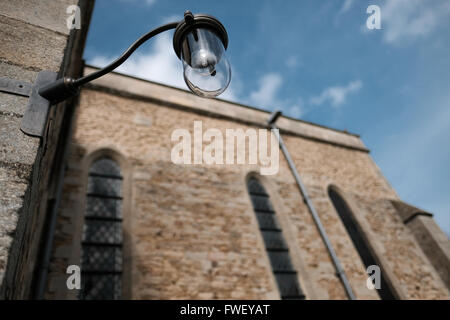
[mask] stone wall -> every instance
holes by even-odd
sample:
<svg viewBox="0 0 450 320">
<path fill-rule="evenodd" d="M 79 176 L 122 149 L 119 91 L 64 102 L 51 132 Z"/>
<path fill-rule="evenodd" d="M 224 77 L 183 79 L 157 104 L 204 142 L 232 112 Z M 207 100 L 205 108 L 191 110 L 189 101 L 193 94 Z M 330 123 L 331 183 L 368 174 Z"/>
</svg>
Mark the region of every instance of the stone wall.
<svg viewBox="0 0 450 320">
<path fill-rule="evenodd" d="M 392 203 L 399 214 L 401 219 L 409 228 L 415 236 L 427 257 L 434 266 L 444 283 L 450 288 L 450 243 L 447 236 L 438 226 L 432 218 L 432 214 L 428 213 L 423 210 L 399 201 L 393 201 Z"/>
<path fill-rule="evenodd" d="M 49 202 L 54 197 L 52 189 L 63 145 L 59 139 L 64 136 L 65 125 L 71 109 L 72 101 L 51 108 L 48 127 L 44 139 L 28 137 L 20 131 L 21 119 L 26 109 L 28 98 L 0 92 L 0 285 L 0 298 L 28 298 L 33 296 L 32 289 L 35 271 L 39 260 L 41 236 Z M 0 2 L 0 39 L 2 39 L 0 49 L 0 76 L 32 83 L 40 70 L 49 70 L 70 76 L 78 75 L 80 71 L 82 52 L 94 1 L 82 0 L 5 0 Z M 69 31 L 66 22 L 67 17 L 66 8 L 73 4 L 81 6 L 81 29 Z"/>
<path fill-rule="evenodd" d="M 224 134 L 226 129 L 263 128 L 269 113 L 219 100 L 204 100 L 183 91 L 112 73 L 82 91 L 76 119 L 55 239 L 46 298 L 76 299 L 76 290 L 67 291 L 65 270 L 69 264 L 80 264 L 80 249 L 88 169 L 93 160 L 102 155 L 108 155 L 116 159 L 122 167 L 124 178 L 124 244 L 125 256 L 123 297 L 137 299 L 278 299 L 279 295 L 246 186 L 248 174 L 257 175 L 269 193 L 289 247 L 294 267 L 297 271 L 300 284 L 308 299 L 343 299 L 347 297 L 323 242 L 305 205 L 286 162 L 280 152 L 280 170 L 276 175 L 259 176 L 259 165 L 176 165 L 171 162 L 171 135 L 174 129 L 187 129 L 193 135 L 193 121 L 202 121 L 203 128 L 217 128 Z M 354 135 L 283 117 L 278 122 L 284 139 L 358 299 L 378 299 L 378 295 L 367 288 L 365 268 L 327 194 L 329 185 L 338 186 L 350 206 L 399 299 L 449 299 L 449 292 L 409 229 L 404 224 L 390 201 L 399 199 L 371 158 L 361 140 Z"/>
</svg>

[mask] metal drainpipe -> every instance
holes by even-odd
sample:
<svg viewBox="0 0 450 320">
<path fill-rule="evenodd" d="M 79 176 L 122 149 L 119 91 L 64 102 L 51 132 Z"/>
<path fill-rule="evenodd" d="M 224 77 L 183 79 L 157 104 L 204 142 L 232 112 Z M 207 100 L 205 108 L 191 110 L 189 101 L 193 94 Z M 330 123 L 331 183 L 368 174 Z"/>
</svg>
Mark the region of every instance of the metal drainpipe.
<svg viewBox="0 0 450 320">
<path fill-rule="evenodd" d="M 66 162 L 68 157 L 70 146 L 69 148 L 73 124 L 73 116 L 78 100 L 73 100 L 73 102 L 64 106 L 71 109 L 65 111 L 68 113 L 65 117 L 66 123 L 63 122 L 61 126 L 66 126 L 67 130 L 62 138 L 62 142 L 60 146 L 64 149 L 60 159 L 61 163 L 57 173 L 56 192 L 55 197 L 53 201 L 49 219 L 48 232 L 45 237 L 44 248 L 42 258 L 42 262 L 39 268 L 37 283 L 35 293 L 35 297 L 38 301 L 44 299 L 44 296 L 46 287 L 53 244 L 59 208 L 62 195 L 63 184 L 66 168 Z"/>
<path fill-rule="evenodd" d="M 354 294 L 342 267 L 323 226 L 319 217 L 309 196 L 306 188 L 301 179 L 299 174 L 278 130 L 273 131 L 278 140 L 280 148 L 282 151 L 294 177 L 303 197 L 304 201 L 308 208 L 318 229 L 321 236 L 330 255 L 336 270 L 337 275 L 343 283 L 347 295 L 350 300 L 355 300 L 356 298 Z M 278 117 L 282 115 L 281 111 L 275 111 L 268 120 L 268 125 L 273 129 L 278 129 L 275 123 Z"/>
</svg>

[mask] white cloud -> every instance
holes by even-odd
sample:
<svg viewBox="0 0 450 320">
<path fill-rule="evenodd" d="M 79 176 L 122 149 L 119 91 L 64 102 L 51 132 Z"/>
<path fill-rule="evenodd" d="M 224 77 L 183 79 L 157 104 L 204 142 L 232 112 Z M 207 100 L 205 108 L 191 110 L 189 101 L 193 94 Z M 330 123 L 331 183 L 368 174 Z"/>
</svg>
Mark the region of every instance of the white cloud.
<svg viewBox="0 0 450 320">
<path fill-rule="evenodd" d="M 345 103 L 347 98 L 348 94 L 356 92 L 362 87 L 362 83 L 359 79 L 351 82 L 346 86 L 335 86 L 329 87 L 322 91 L 320 95 L 312 97 L 310 100 L 311 104 L 316 105 L 321 105 L 329 100 L 332 106 L 337 107 Z"/>
<path fill-rule="evenodd" d="M 276 97 L 277 93 L 283 82 L 281 75 L 274 73 L 270 73 L 263 76 L 259 81 L 259 89 L 250 93 L 250 101 L 256 105 L 271 108 L 277 107 L 276 104 L 278 104 L 278 100 Z"/>
<path fill-rule="evenodd" d="M 440 23 L 447 20 L 450 13 L 450 3 L 448 0 L 434 1 L 412 0 L 391 0 L 386 2 L 381 8 L 381 23 L 383 31 L 383 40 L 388 43 L 398 43 L 407 40 L 412 40 L 418 37 L 422 37 L 431 34 L 437 27 Z"/>
<path fill-rule="evenodd" d="M 154 39 L 153 47 L 149 52 L 143 53 L 135 53 L 122 65 L 115 70 L 117 71 L 126 74 L 161 83 L 185 89 L 188 89 L 183 78 L 183 70 L 182 65 L 173 50 L 172 39 L 170 34 L 165 33 L 160 35 Z M 106 65 L 116 58 L 115 57 L 96 56 L 87 62 L 92 65 L 102 67 Z"/>
<path fill-rule="evenodd" d="M 303 100 L 300 98 L 299 98 L 296 104 L 294 104 L 287 108 L 286 114 L 290 116 L 295 118 L 299 118 L 304 114 L 303 105 Z"/>
<path fill-rule="evenodd" d="M 280 93 L 279 91 L 283 84 L 283 79 L 281 75 L 277 73 L 268 73 L 261 77 L 258 82 L 259 86 L 257 90 L 251 92 L 248 99 L 243 99 L 251 104 L 270 110 L 280 109 L 287 115 L 298 118 L 303 115 L 303 101 L 300 97 L 295 100 L 289 99 L 284 99 L 279 97 Z"/>
<path fill-rule="evenodd" d="M 350 9 L 354 2 L 354 0 L 345 0 L 345 1 L 342 6 L 339 13 L 342 14 L 346 12 Z"/>
</svg>

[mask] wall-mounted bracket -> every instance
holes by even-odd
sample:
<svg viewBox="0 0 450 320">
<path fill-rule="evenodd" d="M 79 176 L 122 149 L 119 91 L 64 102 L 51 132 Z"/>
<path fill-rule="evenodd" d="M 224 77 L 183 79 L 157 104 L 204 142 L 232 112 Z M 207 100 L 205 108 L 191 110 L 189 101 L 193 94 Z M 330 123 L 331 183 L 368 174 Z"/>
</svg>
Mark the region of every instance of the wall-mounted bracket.
<svg viewBox="0 0 450 320">
<path fill-rule="evenodd" d="M 32 87 L 31 92 L 26 111 L 22 119 L 21 128 L 20 128 L 22 132 L 30 136 L 43 138 L 48 118 L 51 102 L 39 95 L 38 90 L 43 86 L 56 81 L 57 77 L 57 73 L 45 70 L 38 73 L 36 80 Z"/>
<path fill-rule="evenodd" d="M 33 84 L 18 80 L 2 77 L 0 79 L 0 92 L 8 93 L 26 97 L 29 97 L 28 104 L 22 119 L 21 128 L 20 128 L 22 132 L 30 136 L 43 138 L 48 119 L 50 107 L 52 103 L 48 100 L 40 95 L 39 95 L 38 90 L 48 84 L 55 82 L 57 78 L 57 73 L 45 70 L 38 73 L 36 80 Z"/>
</svg>

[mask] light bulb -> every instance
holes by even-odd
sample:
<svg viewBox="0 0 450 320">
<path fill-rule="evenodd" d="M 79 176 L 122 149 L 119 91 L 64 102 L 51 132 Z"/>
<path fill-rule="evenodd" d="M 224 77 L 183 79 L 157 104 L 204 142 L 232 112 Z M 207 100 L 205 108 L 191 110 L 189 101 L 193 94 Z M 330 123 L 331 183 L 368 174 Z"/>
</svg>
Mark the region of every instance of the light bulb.
<svg viewBox="0 0 450 320">
<path fill-rule="evenodd" d="M 231 78 L 231 69 L 227 58 L 226 57 L 224 45 L 217 35 L 214 32 L 204 28 L 195 28 L 186 35 L 182 45 L 181 55 L 184 71 L 184 78 L 187 85 L 195 94 L 205 97 L 215 97 L 222 93 L 229 85 Z"/>
</svg>

